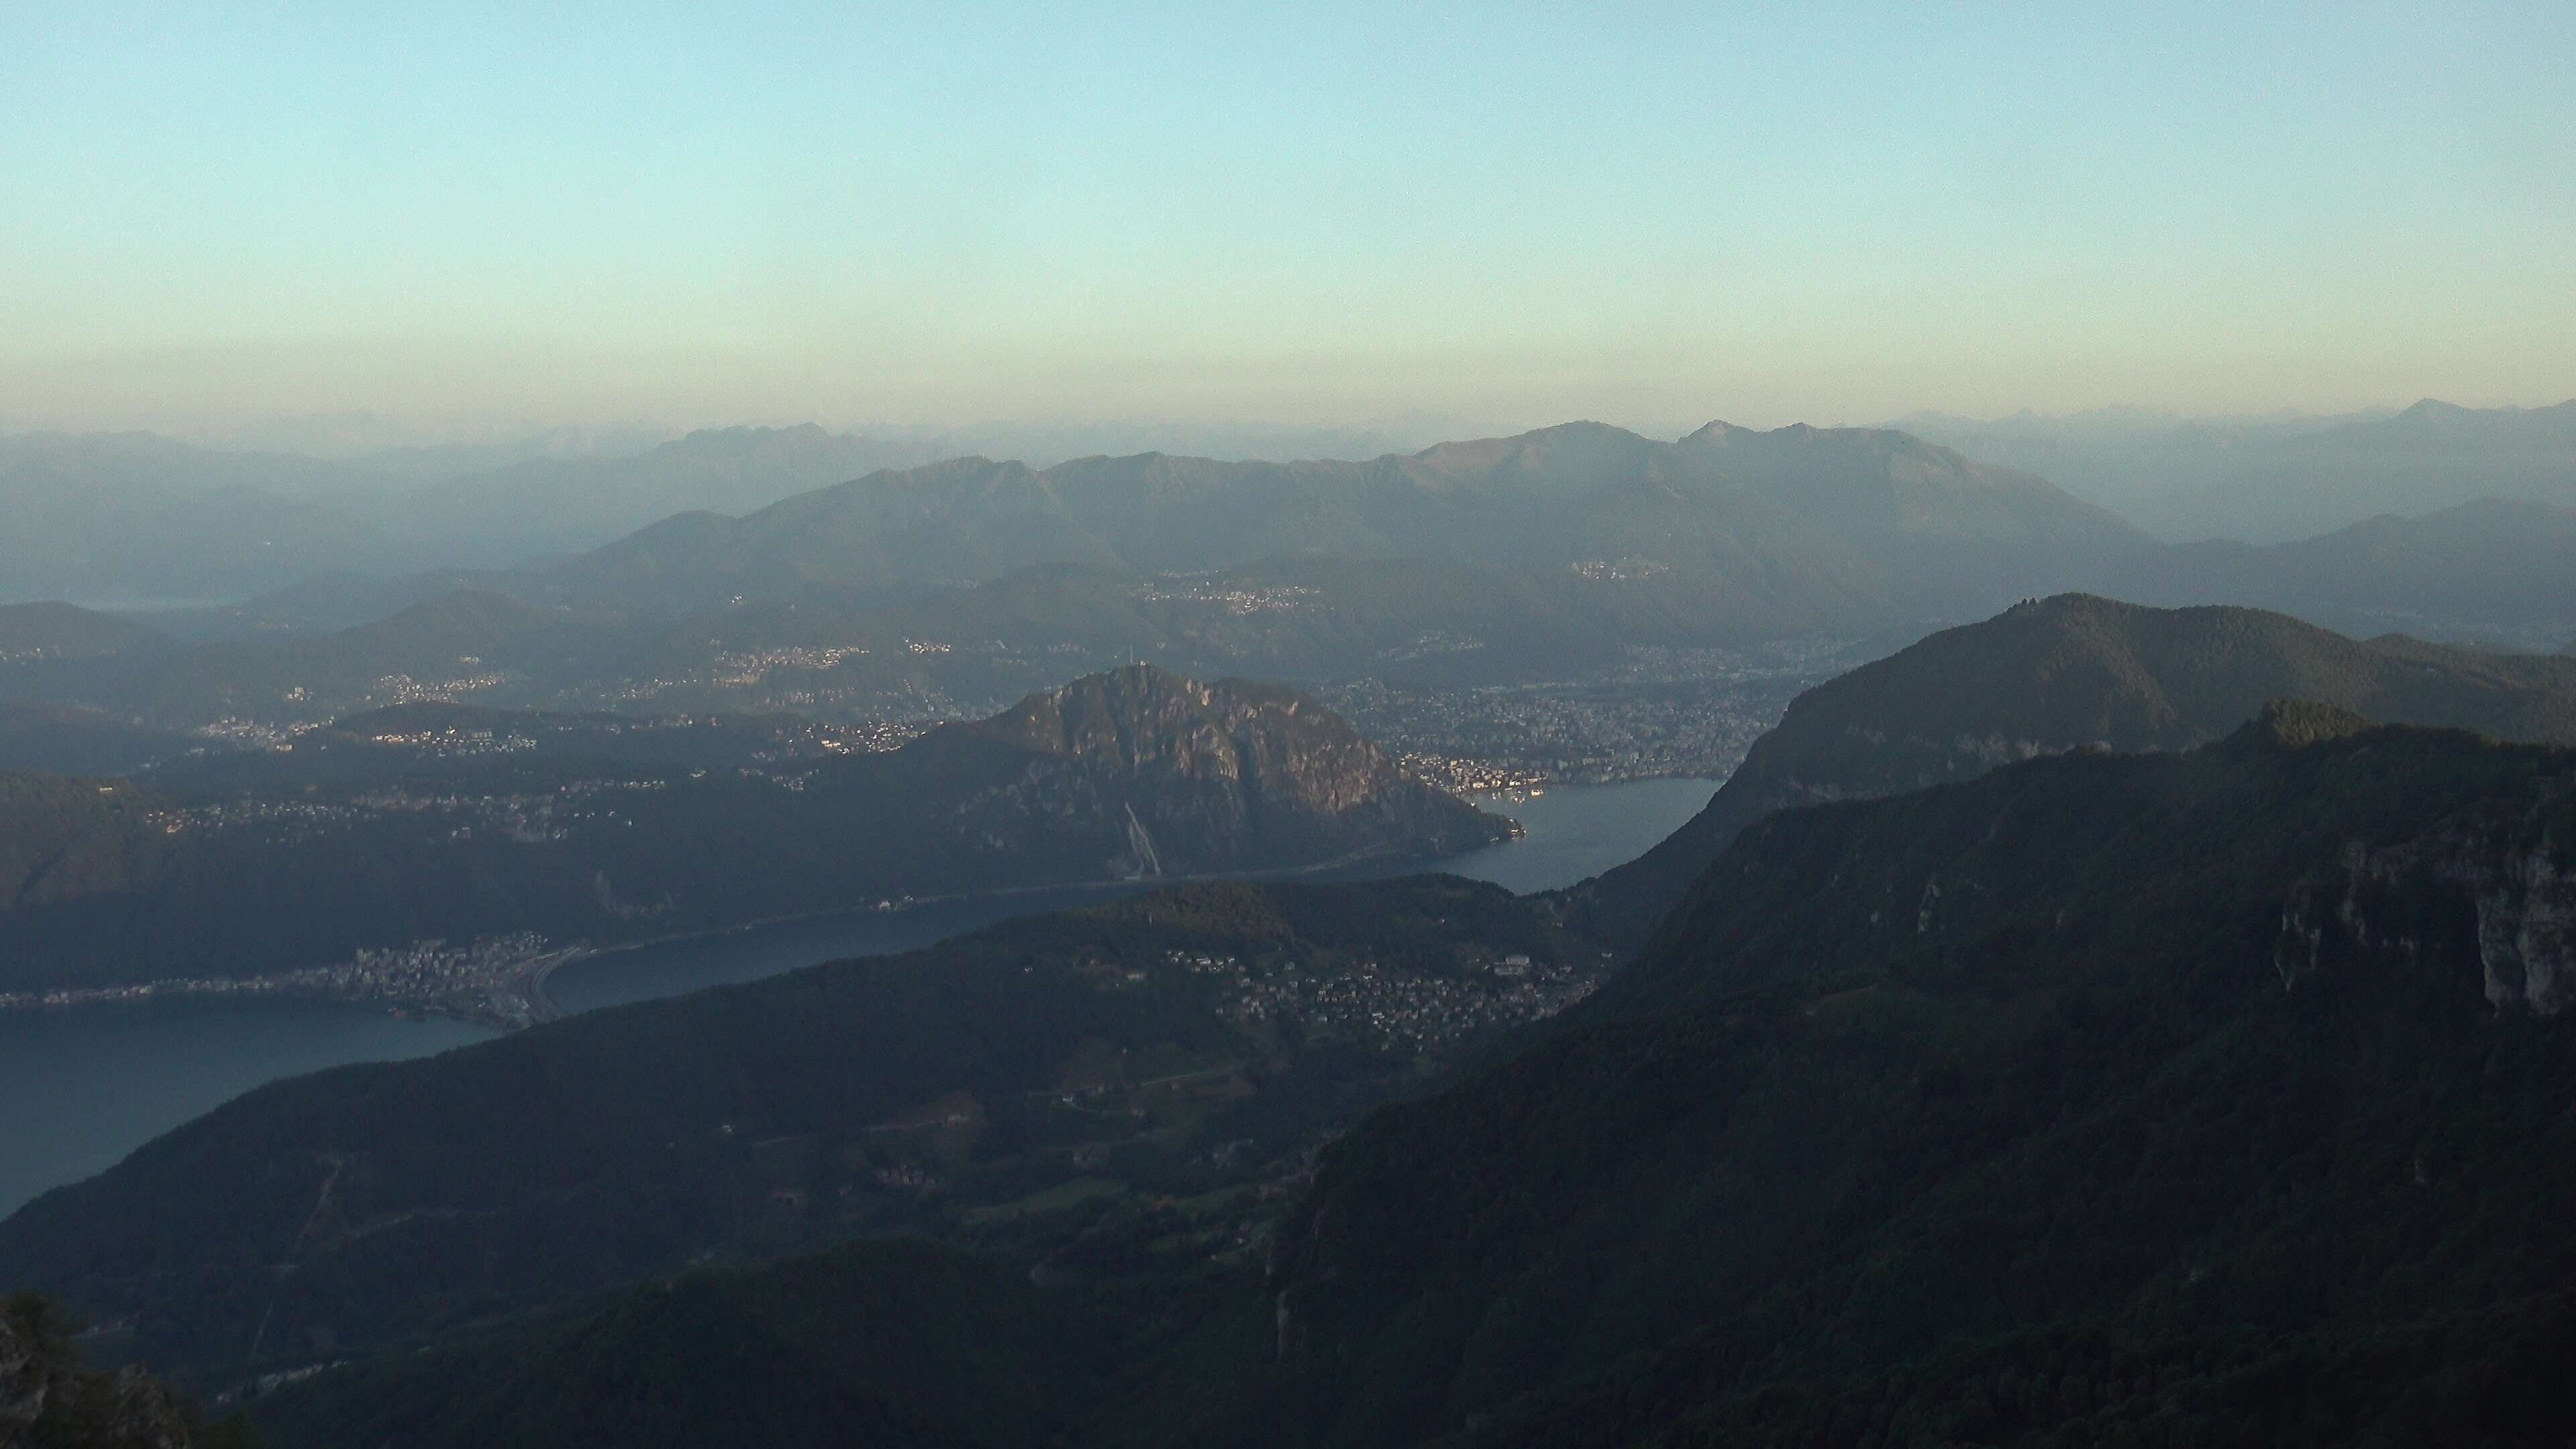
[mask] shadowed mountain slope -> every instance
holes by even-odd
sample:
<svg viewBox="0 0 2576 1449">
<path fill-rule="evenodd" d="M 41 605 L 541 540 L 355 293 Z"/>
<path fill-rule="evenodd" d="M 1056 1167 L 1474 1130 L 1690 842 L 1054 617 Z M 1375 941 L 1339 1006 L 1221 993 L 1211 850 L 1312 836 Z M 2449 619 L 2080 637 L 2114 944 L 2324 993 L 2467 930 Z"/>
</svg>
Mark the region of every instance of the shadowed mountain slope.
<svg viewBox="0 0 2576 1449">
<path fill-rule="evenodd" d="M 96 658 L 167 641 L 158 632 L 119 615 L 76 607 L 60 601 L 0 605 L 0 661 Z"/>
<path fill-rule="evenodd" d="M 2557 1229 L 2576 1197 L 2576 752 L 2369 724 L 2348 711 L 2283 702 L 2227 740 L 2187 753 L 2026 760 L 1978 781 L 1771 815 L 1737 840 L 1643 960 L 1514 1055 L 1434 1096 L 1379 1110 L 1329 1148 L 1279 1226 L 1265 1272 L 1247 1267 L 1104 1289 L 1095 1280 L 992 1272 L 910 1246 L 867 1245 L 749 1275 L 707 1274 L 325 1372 L 261 1409 L 285 1443 L 586 1442 L 587 1424 L 621 1425 L 633 1445 L 700 1443 L 727 1404 L 786 1442 L 834 1442 L 838 1413 L 901 1444 L 909 1407 L 952 1413 L 959 1443 L 1039 1425 L 1013 1416 L 1047 1402 L 1054 1443 L 1100 1445 L 2561 1444 L 2576 1423 L 2576 1253 Z M 361 1267 L 395 1249 L 357 1232 L 396 1180 L 392 1148 L 350 1161 L 315 1155 L 359 1113 L 434 1105 L 400 1152 L 465 1139 L 442 1102 L 490 1076 L 497 1103 L 640 1102 L 572 1139 L 595 1153 L 625 1133 L 633 1166 L 666 1203 L 713 1120 L 767 1131 L 810 1097 L 866 1121 L 860 1096 L 990 1030 L 975 993 L 1016 989 L 1046 1036 L 1169 1030 L 1185 1019 L 1167 984 L 1149 996 L 1067 993 L 1066 963 L 1165 919 L 1236 944 L 1300 939 L 1334 921 L 1454 930 L 1460 882 L 1392 883 L 1391 914 L 1340 891 L 1196 891 L 1023 927 L 997 961 L 943 949 L 937 973 L 827 967 L 763 986 L 589 1020 L 433 1062 L 308 1078 L 245 1099 L 0 1229 L 0 1273 L 31 1249 L 79 1254 L 81 1290 L 132 1293 L 137 1283 L 194 1284 L 179 1311 L 347 1324 L 360 1293 L 419 1312 L 438 1301 L 409 1289 L 471 1256 L 421 1251 L 472 1218 L 382 1220 L 410 1243 L 393 1282 Z M 187 1279 L 224 1214 L 175 1219 L 189 1243 L 136 1230 L 156 1192 L 237 1201 L 248 1161 L 359 1193 L 276 1273 L 277 1249 Z M 504 1140 L 472 1172 L 418 1179 L 440 1193 L 469 1178 L 581 1168 Z M 858 989 L 914 988 L 959 1010 L 909 1017 Z M 919 1317 L 926 1345 L 887 1339 L 889 1315 Z M 1028 1060 L 968 1049 L 980 1073 Z"/>
<path fill-rule="evenodd" d="M 904 956 L 840 962 L 691 996 L 593 1012 L 430 1059 L 344 1068 L 267 1085 L 143 1147 L 102 1176 L 43 1196 L 0 1223 L 0 1283 L 48 1285 L 88 1313 L 132 1318 L 157 1361 L 222 1366 L 307 1355 L 324 1340 L 356 1348 L 683 1269 L 711 1257 L 736 1262 L 871 1231 L 958 1233 L 1030 1194 L 1102 1178 L 1188 1183 L 1228 1141 L 1293 1161 L 1317 1119 L 1338 1120 L 1415 1083 L 1420 1062 L 1243 1008 L 1246 989 L 1211 963 L 1258 965 L 1265 980 L 1457 982 L 1504 951 L 1561 963 L 1598 954 L 1563 934 L 1544 905 L 1489 885 L 1433 876 L 1366 885 L 1201 885 L 1003 925 Z"/>
<path fill-rule="evenodd" d="M 99 712 L 61 705 L 0 701 L 0 771 L 72 775 L 124 775 L 209 746 L 205 739 L 185 733 L 141 725 Z"/>
<path fill-rule="evenodd" d="M 1606 936 L 1638 941 L 1746 826 L 1775 810 L 1822 801 L 1888 795 L 1975 776 L 2011 761 L 2094 746 L 2124 752 L 2186 749 L 2229 733 L 2277 696 L 2318 699 L 2394 722 L 2465 727 L 2506 739 L 2576 743 L 2576 667 L 2565 660 L 2444 648 L 2400 637 L 2358 642 L 2280 614 L 2230 607 L 2158 609 L 2068 594 L 2019 606 L 1983 623 L 1948 630 L 1802 694 L 1695 819 L 1644 856 L 1576 889 L 1573 895 Z"/>
<path fill-rule="evenodd" d="M 335 1376 L 325 1395 L 291 1394 L 261 1408 L 262 1427 L 281 1445 L 386 1444 L 412 1449 L 630 1449 L 643 1445 L 861 1443 L 898 1449 L 1013 1449 L 1056 1441 L 1114 1366 L 1094 1316 L 1000 1267 L 915 1241 L 871 1241 L 772 1269 L 691 1275 L 425 1355 Z"/>
<path fill-rule="evenodd" d="M 1649 949 L 1545 1043 L 1437 1098 L 1380 1112 L 1331 1151 L 1272 1262 L 1283 1383 L 1242 1425 L 1246 1434 L 1299 1443 L 1800 1444 L 1832 1442 L 2555 1442 L 2576 1419 L 2576 1391 L 2538 1367 L 2576 1342 L 2576 1256 L 2556 1227 L 2576 1198 L 2576 942 L 2568 934 L 2576 752 L 2367 725 L 2337 710 L 2300 704 L 2189 755 L 2068 756 L 2025 762 L 1961 786 L 1775 814 L 1737 838 Z"/>
</svg>

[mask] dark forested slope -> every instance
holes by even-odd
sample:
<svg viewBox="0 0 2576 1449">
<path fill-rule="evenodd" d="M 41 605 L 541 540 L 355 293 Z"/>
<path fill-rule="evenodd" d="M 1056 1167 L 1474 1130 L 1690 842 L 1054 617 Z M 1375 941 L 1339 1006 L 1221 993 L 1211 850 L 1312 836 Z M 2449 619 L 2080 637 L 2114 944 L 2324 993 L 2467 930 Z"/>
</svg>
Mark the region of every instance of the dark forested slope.
<svg viewBox="0 0 2576 1449">
<path fill-rule="evenodd" d="M 1278 1226 L 1266 1273 L 1150 1268 L 1119 1291 L 1048 1272 L 985 1278 L 934 1258 L 877 1266 L 866 1249 L 762 1275 L 697 1278 L 314 1379 L 263 1410 L 288 1443 L 450 1444 L 624 1425 L 633 1444 L 694 1443 L 727 1402 L 786 1442 L 834 1442 L 816 1416 L 851 1401 L 854 1423 L 987 1391 L 1007 1415 L 1015 1382 L 1061 1394 L 1052 1442 L 1101 1445 L 2562 1444 L 2576 1421 L 2576 1298 L 2563 1222 L 2576 1200 L 2576 943 L 2569 934 L 2576 753 L 2369 724 L 2327 706 L 2295 704 L 2189 754 L 2052 756 L 1928 792 L 1776 813 L 1740 836 L 1645 958 L 1517 1055 L 1426 1099 L 1381 1110 L 1333 1146 Z M 1329 891 L 1142 902 L 1140 918 L 1303 935 Z M 945 1357 L 887 1396 L 841 1397 L 882 1338 L 884 1310 L 917 1311 Z M 115 1225 L 164 1163 L 137 1158 L 113 1188 L 61 1195 L 36 1240 L 70 1242 L 74 1212 Z M 270 1295 L 301 1325 L 333 1248 L 311 1245 Z M 703 1362 L 718 1403 L 621 1367 Z M 769 1097 L 780 1067 L 742 1057 L 731 1102 Z M 191 1131 L 247 1141 L 247 1104 Z M 269 1140 L 282 1164 L 311 1149 L 302 1126 Z M 980 1444 L 995 1420 L 957 1410 L 960 1441 Z M 626 1397 L 673 1404 L 667 1424 L 633 1417 Z M 1188 1241 L 1188 1219 L 1161 1208 L 1157 1232 Z M 990 1352 L 1024 1353 L 1019 1377 L 995 1371 Z"/>
<path fill-rule="evenodd" d="M 2576 1200 L 2576 940 L 2569 935 L 2576 754 L 2443 732 L 2372 728 L 2321 706 L 2294 706 L 2192 754 L 2031 760 L 1962 786 L 1772 815 L 1736 839 L 1649 950 L 1550 1041 L 1441 1098 L 1380 1113 L 1331 1153 L 1274 1258 L 1279 1352 L 1296 1370 L 1258 1416 L 1293 1441 L 1518 1443 L 2111 1442 L 2556 1442 L 2576 1420 L 2576 1393 L 2541 1367 L 2576 1343 L 2576 1254 L 2557 1227 Z"/>
<path fill-rule="evenodd" d="M 261 1407 L 261 1426 L 279 1444 L 451 1449 L 643 1449 L 647 1446 L 864 1444 L 892 1449 L 1020 1449 L 1058 1441 L 1111 1377 L 1114 1339 L 1102 1333 L 1102 1315 L 1030 1285 L 1025 1274 L 918 1241 L 873 1240 L 767 1269 L 695 1274 L 473 1337 L 446 1348 L 334 1375 L 320 1393 L 289 1393 Z"/>
<path fill-rule="evenodd" d="M 1949 630 L 1801 694 L 1699 816 L 1652 851 L 1575 892 L 1605 935 L 1639 940 L 1743 828 L 1774 810 L 1821 801 L 1887 795 L 1975 776 L 2010 761 L 2094 746 L 2120 751 L 2177 750 L 2219 738 L 2252 717 L 2268 698 L 2297 697 L 2328 702 L 2389 722 L 2466 727 L 2501 738 L 2576 744 L 2576 668 L 2564 660 L 2450 649 L 2400 637 L 2358 642 L 2280 614 L 2224 606 L 2163 610 L 2079 594 L 2026 603 L 1979 624 Z"/>
<path fill-rule="evenodd" d="M 1058 1190 L 1119 1200 L 1245 1189 L 1276 1160 L 1290 1172 L 1312 1133 L 1402 1089 L 1448 1055 L 1561 1004 L 1602 968 L 1599 953 L 1563 934 L 1545 904 L 1448 876 L 1371 885 L 1195 887 L 1008 925 L 904 957 L 837 963 L 747 985 L 584 1015 L 428 1060 L 351 1067 L 271 1084 L 149 1144 L 101 1177 L 45 1195 L 0 1224 L 0 1283 L 40 1285 L 90 1314 L 134 1321 L 146 1350 L 171 1363 L 302 1362 L 331 1345 L 358 1346 L 716 1259 L 769 1254 L 862 1231 L 954 1233 L 1013 1213 L 1010 1204 Z"/>
</svg>

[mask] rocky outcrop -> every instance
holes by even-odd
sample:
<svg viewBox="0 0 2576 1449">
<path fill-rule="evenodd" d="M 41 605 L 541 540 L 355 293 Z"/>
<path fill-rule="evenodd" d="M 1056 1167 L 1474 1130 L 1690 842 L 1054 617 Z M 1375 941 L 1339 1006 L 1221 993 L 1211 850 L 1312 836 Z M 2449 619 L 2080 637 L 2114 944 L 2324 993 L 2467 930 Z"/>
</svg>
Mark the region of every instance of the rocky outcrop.
<svg viewBox="0 0 2576 1449">
<path fill-rule="evenodd" d="M 15 1446 L 42 1416 L 50 1391 L 50 1376 L 39 1361 L 35 1344 L 5 1317 L 0 1317 L 0 1446 Z"/>
<path fill-rule="evenodd" d="M 2286 989 L 2359 957 L 2479 962 L 2483 997 L 2498 1011 L 2524 1011 L 2552 1017 L 2576 1002 L 2576 873 L 2546 842 L 2501 838 L 2463 831 L 2390 845 L 2350 842 L 2334 868 L 2293 888 L 2284 904 L 2273 964 Z"/>
<path fill-rule="evenodd" d="M 953 806 L 956 829 L 998 851 L 1013 850 L 1033 830 L 1101 842 L 1104 873 L 1139 878 L 1309 865 L 1366 855 L 1438 856 L 1508 838 L 1512 826 L 1406 774 L 1393 758 L 1319 703 L 1287 687 L 1241 680 L 1202 683 L 1147 665 L 1133 665 L 1039 693 L 993 719 L 942 728 L 904 753 L 930 755 L 978 745 L 1004 748 L 985 780 Z"/>
<path fill-rule="evenodd" d="M 187 1418 L 167 1390 L 136 1367 L 108 1373 L 84 1373 L 75 1363 L 54 1308 L 39 1298 L 23 1295 L 0 1306 L 0 1449 L 45 1446 L 49 1449 L 187 1449 L 192 1441 Z"/>
</svg>

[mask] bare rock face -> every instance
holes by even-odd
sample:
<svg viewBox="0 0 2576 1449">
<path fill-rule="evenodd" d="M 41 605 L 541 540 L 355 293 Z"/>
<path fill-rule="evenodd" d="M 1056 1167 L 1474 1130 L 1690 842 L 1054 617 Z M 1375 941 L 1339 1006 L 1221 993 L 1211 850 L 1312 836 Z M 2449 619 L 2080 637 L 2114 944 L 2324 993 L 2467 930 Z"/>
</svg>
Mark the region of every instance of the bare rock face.
<svg viewBox="0 0 2576 1449">
<path fill-rule="evenodd" d="M 0 1317 L 0 1446 L 15 1446 L 42 1416 L 50 1391 L 50 1379 L 32 1341 L 5 1317 Z"/>
<path fill-rule="evenodd" d="M 189 1449 L 188 1420 L 165 1387 L 131 1366 L 111 1374 L 82 1372 L 75 1364 L 49 1307 L 29 1296 L 0 1305 L 0 1449 L 39 1445 L 71 1449 Z"/>
<path fill-rule="evenodd" d="M 2576 874 L 2547 840 L 2525 841 L 2464 829 L 2386 846 L 2351 841 L 2334 869 L 2295 886 L 2285 903 L 2273 963 L 2286 988 L 2355 958 L 2477 959 L 2485 998 L 2497 1011 L 2524 1011 L 2551 1017 L 2576 1002 Z"/>
<path fill-rule="evenodd" d="M 1004 851 L 1038 823 L 1102 842 L 1115 874 L 1152 877 L 1320 863 L 1365 855 L 1437 856 L 1507 838 L 1512 827 L 1405 773 L 1392 757 L 1314 700 L 1286 687 L 1240 680 L 1203 683 L 1137 664 L 1031 696 L 1000 716 L 935 733 L 1005 747 L 1018 764 L 1006 780 L 979 790 L 956 806 L 957 828 Z"/>
</svg>

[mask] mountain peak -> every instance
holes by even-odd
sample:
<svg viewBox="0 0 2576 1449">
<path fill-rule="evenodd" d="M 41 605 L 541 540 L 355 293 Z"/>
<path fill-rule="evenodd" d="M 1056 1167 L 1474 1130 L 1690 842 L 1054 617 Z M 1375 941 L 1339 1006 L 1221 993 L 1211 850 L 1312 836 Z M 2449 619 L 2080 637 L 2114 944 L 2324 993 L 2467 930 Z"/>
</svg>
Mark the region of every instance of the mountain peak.
<svg viewBox="0 0 2576 1449">
<path fill-rule="evenodd" d="M 1738 833 L 1776 811 L 1825 802 L 1892 795 L 1978 776 L 2019 760 L 2104 747 L 2123 753 L 2173 752 L 2231 738 L 2253 748 L 2314 744 L 2375 727 L 2361 709 L 2400 724 L 2475 728 L 2496 736 L 2576 743 L 2576 672 L 2547 658 L 2516 661 L 2437 646 L 2365 644 L 2284 615 L 2228 605 L 2163 610 L 2077 592 L 2021 602 L 1989 620 L 1937 633 L 1801 694 L 1694 819 L 1655 849 L 1581 889 L 1614 919 L 1604 930 L 1638 933 L 1669 909 Z"/>
<path fill-rule="evenodd" d="M 1304 712 L 1340 724 L 1328 711 L 1290 690 L 1229 681 L 1213 687 L 1149 663 L 1138 662 L 1083 677 L 1030 695 L 999 716 L 953 729 L 999 739 L 1049 755 L 1118 761 L 1131 769 L 1166 756 L 1197 754 L 1265 709 L 1290 718 Z"/>
<path fill-rule="evenodd" d="M 2408 407 L 2395 416 L 2400 419 L 2415 420 L 2445 420 L 2465 416 L 2473 410 L 2462 406 L 2427 397 Z"/>
</svg>

